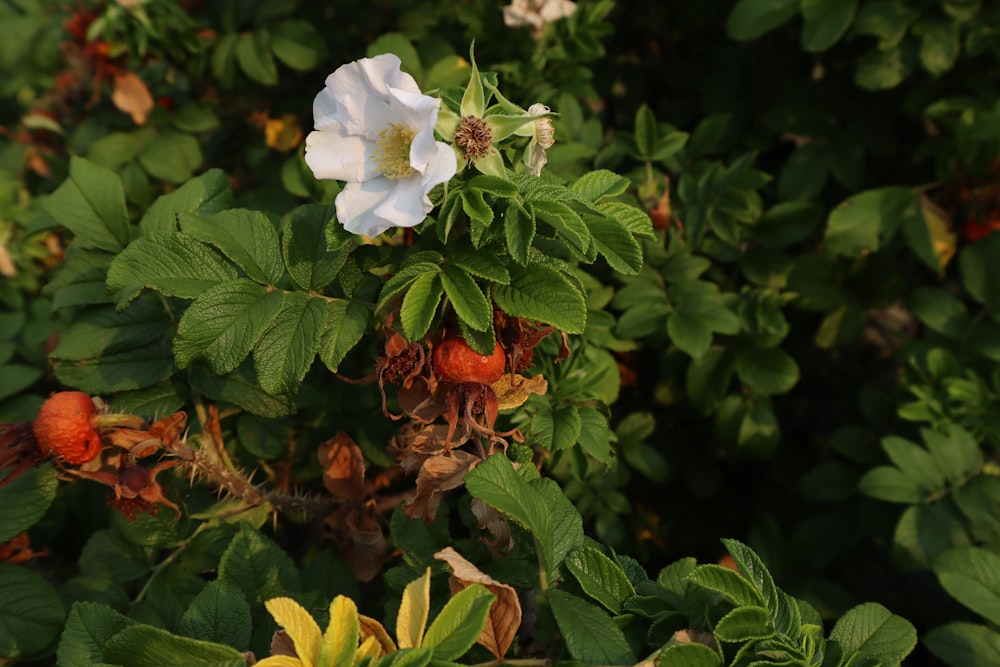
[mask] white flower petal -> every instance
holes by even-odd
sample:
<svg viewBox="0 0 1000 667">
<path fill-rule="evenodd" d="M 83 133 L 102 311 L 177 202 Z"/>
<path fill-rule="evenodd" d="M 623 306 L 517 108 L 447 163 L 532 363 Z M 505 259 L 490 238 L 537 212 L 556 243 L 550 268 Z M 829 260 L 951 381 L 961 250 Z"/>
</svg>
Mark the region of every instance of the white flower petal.
<svg viewBox="0 0 1000 667">
<path fill-rule="evenodd" d="M 376 209 L 390 194 L 396 188 L 396 182 L 381 177 L 358 183 L 348 183 L 337 197 L 335 202 L 338 220 L 347 230 L 355 234 L 374 237 L 394 226 L 392 222 L 376 215 Z"/>
<path fill-rule="evenodd" d="M 377 165 L 371 157 L 377 145 L 361 136 L 347 134 L 338 124 L 337 128 L 311 132 L 306 138 L 305 161 L 317 179 L 333 179 L 350 182 L 358 182 L 378 177 Z"/>
<path fill-rule="evenodd" d="M 434 157 L 423 171 L 421 182 L 425 196 L 435 186 L 449 181 L 456 173 L 458 164 L 455 158 L 455 154 L 451 146 L 442 142 L 436 142 Z"/>
<path fill-rule="evenodd" d="M 541 17 L 544 22 L 552 22 L 572 15 L 576 10 L 576 4 L 570 0 L 544 0 L 540 10 Z"/>
<path fill-rule="evenodd" d="M 375 208 L 375 215 L 379 221 L 388 221 L 386 229 L 392 226 L 401 227 L 412 227 L 423 221 L 433 207 L 419 177 L 414 176 L 409 178 L 395 180 L 395 187 L 383 201 Z"/>
</svg>

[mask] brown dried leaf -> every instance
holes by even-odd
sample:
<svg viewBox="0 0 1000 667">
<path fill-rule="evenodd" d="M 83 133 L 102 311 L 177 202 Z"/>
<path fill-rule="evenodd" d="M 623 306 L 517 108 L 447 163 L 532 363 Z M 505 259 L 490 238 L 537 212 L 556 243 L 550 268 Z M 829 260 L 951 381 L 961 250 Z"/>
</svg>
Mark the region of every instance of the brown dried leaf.
<svg viewBox="0 0 1000 667">
<path fill-rule="evenodd" d="M 498 511 L 477 498 L 473 498 L 471 502 L 471 510 L 478 521 L 479 528 L 488 532 L 493 536 L 492 540 L 483 538 L 484 543 L 489 547 L 494 556 L 500 557 L 514 547 L 514 542 L 507 519 Z"/>
<path fill-rule="evenodd" d="M 402 410 L 409 417 L 428 423 L 433 421 L 445 413 L 447 408 L 442 391 L 432 391 L 428 379 L 424 377 L 416 377 L 413 382 L 406 386 L 400 388 L 397 399 Z"/>
<path fill-rule="evenodd" d="M 384 626 L 376 619 L 363 615 L 359 614 L 360 630 L 360 641 L 363 642 L 369 637 L 375 637 L 380 646 L 382 655 L 394 652 L 398 649 L 395 644 L 388 634 Z"/>
<path fill-rule="evenodd" d="M 446 548 L 434 554 L 435 558 L 446 562 L 452 569 L 452 577 L 448 580 L 452 595 L 474 583 L 480 583 L 493 593 L 496 597 L 490 608 L 488 619 L 477 641 L 494 655 L 501 662 L 512 643 L 521 624 L 522 612 L 519 599 L 514 588 L 493 579 L 481 571 L 450 547 Z"/>
<path fill-rule="evenodd" d="M 273 634 L 270 648 L 271 656 L 285 656 L 294 658 L 298 657 L 294 647 L 294 643 L 289 635 L 283 630 L 278 630 Z"/>
<path fill-rule="evenodd" d="M 343 550 L 343 556 L 354 574 L 356 579 L 362 582 L 369 582 L 380 572 L 385 561 L 387 550 L 387 543 L 380 524 L 373 516 L 362 510 L 354 510 L 348 514 L 346 521 L 347 528 L 350 532 L 350 541 Z"/>
<path fill-rule="evenodd" d="M 464 475 L 482 460 L 479 457 L 461 450 L 454 450 L 448 453 L 426 459 L 421 467 L 417 477 L 415 495 L 402 506 L 408 518 L 422 518 L 427 522 L 433 521 L 440 503 L 442 492 L 460 487 L 464 482 Z"/>
<path fill-rule="evenodd" d="M 545 395 L 547 388 L 547 381 L 542 375 L 526 378 L 515 373 L 504 375 L 491 386 L 497 398 L 499 410 L 508 409 L 518 407 L 525 403 L 531 394 Z"/>
<path fill-rule="evenodd" d="M 112 101 L 119 110 L 129 114 L 137 125 L 144 125 L 154 105 L 154 100 L 148 88 L 141 78 L 132 71 L 114 77 Z"/>
<path fill-rule="evenodd" d="M 295 149 L 301 142 L 303 138 L 303 132 L 298 117 L 289 113 L 277 118 L 269 118 L 265 123 L 264 128 L 266 145 L 280 152 L 289 152 Z"/>
<path fill-rule="evenodd" d="M 318 452 L 319 463 L 324 468 L 323 482 L 328 491 L 335 496 L 358 502 L 364 497 L 364 464 L 363 455 L 358 445 L 345 433 L 341 432 L 320 445 Z"/>
</svg>

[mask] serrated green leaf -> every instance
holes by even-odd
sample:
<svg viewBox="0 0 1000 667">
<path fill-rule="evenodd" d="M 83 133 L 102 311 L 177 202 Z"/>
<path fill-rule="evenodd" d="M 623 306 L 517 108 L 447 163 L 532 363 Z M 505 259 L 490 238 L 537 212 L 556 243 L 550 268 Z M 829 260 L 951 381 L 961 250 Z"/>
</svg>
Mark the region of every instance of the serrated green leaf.
<svg viewBox="0 0 1000 667">
<path fill-rule="evenodd" d="M 146 235 L 158 232 L 176 231 L 178 227 L 178 219 L 181 215 L 189 214 L 207 217 L 229 207 L 232 199 L 232 187 L 228 176 L 221 169 L 212 169 L 185 183 L 176 190 L 158 197 L 146 211 L 139 223 L 140 230 Z"/>
<path fill-rule="evenodd" d="M 270 326 L 259 339 L 253 349 L 254 364 L 261 387 L 271 395 L 290 393 L 296 389 L 313 363 L 323 335 L 327 308 L 326 302 L 318 298 L 313 298 L 303 292 L 290 292 L 285 294 L 281 307 Z"/>
<path fill-rule="evenodd" d="M 966 546 L 952 549 L 940 555 L 934 560 L 933 569 L 942 587 L 953 597 L 966 607 L 994 623 L 1000 622 L 1000 556 L 979 547 Z"/>
<path fill-rule="evenodd" d="M 461 194 L 461 201 L 463 210 L 470 220 L 483 226 L 487 227 L 492 223 L 494 216 L 493 210 L 484 200 L 482 191 L 465 189 Z"/>
<path fill-rule="evenodd" d="M 508 284 L 510 280 L 510 276 L 504 264 L 495 254 L 484 252 L 456 249 L 448 254 L 448 262 L 463 269 L 473 276 L 485 279 L 495 283 Z"/>
<path fill-rule="evenodd" d="M 615 220 L 619 223 L 631 234 L 638 237 L 651 239 L 655 238 L 655 234 L 651 219 L 648 214 L 637 207 L 623 202 L 615 201 L 605 201 L 597 205 L 598 210 L 606 216 Z"/>
<path fill-rule="evenodd" d="M 181 219 L 181 228 L 183 232 L 204 243 L 214 246 L 245 272 L 249 278 L 262 285 L 274 285 L 280 280 L 284 272 L 277 231 L 272 223 L 262 212 L 243 209 L 231 209 L 219 213 L 207 219 L 195 216 L 186 216 Z"/>
<path fill-rule="evenodd" d="M 847 256 L 858 256 L 864 252 L 877 250 L 881 243 L 893 236 L 904 218 L 914 215 L 920 215 L 918 198 L 911 189 L 903 187 L 888 187 L 861 192 L 841 203 L 830 213 L 824 238 L 824 247 L 832 253 Z"/>
<path fill-rule="evenodd" d="M 286 596 L 301 589 L 300 577 L 291 558 L 273 541 L 245 522 L 240 524 L 240 530 L 226 549 L 219 564 L 218 573 L 218 582 L 236 587 L 251 605 L 261 605 L 270 598 Z"/>
<path fill-rule="evenodd" d="M 193 667 L 200 666 L 225 667 L 242 667 L 247 663 L 237 650 L 228 646 L 179 636 L 157 627 L 137 623 L 124 628 L 107 641 L 101 653 L 105 662 L 126 664 L 132 667 Z"/>
<path fill-rule="evenodd" d="M 42 201 L 42 206 L 58 223 L 71 231 L 76 237 L 80 245 L 97 248 L 111 252 L 119 252 L 129 243 L 131 232 L 126 209 L 124 191 L 119 177 L 110 170 L 99 166 L 83 158 L 72 156 L 70 162 L 68 178 L 56 191 Z"/>
<path fill-rule="evenodd" d="M 607 418 L 598 409 L 587 406 L 580 406 L 579 411 L 581 426 L 581 430 L 578 443 L 585 452 L 597 461 L 604 464 L 610 463 L 611 457 L 611 433 Z"/>
<path fill-rule="evenodd" d="M 536 231 L 536 222 L 533 212 L 529 212 L 518 206 L 509 206 L 504 217 L 504 230 L 508 251 L 514 260 L 523 265 L 528 263 L 528 254 L 533 242 Z"/>
<path fill-rule="evenodd" d="M 423 638 L 422 646 L 433 650 L 435 660 L 453 661 L 458 659 L 468 651 L 476 641 L 485 626 L 495 595 L 481 584 L 474 583 L 454 595 L 447 603 L 428 628 Z"/>
<path fill-rule="evenodd" d="M 601 169 L 585 173 L 570 186 L 570 190 L 578 193 L 588 200 L 596 204 L 601 203 L 601 200 L 616 197 L 626 192 L 632 184 L 628 179 L 611 171 L 604 169 Z"/>
<path fill-rule="evenodd" d="M 740 351 L 736 356 L 735 369 L 741 381 L 755 392 L 765 395 L 783 394 L 793 388 L 799 379 L 799 369 L 794 359 L 781 348 L 758 348 Z"/>
<path fill-rule="evenodd" d="M 174 296 L 192 299 L 223 282 L 236 279 L 236 271 L 215 252 L 186 235 L 176 232 L 158 232 L 138 239 L 127 247 L 113 260 L 107 274 L 107 288 L 118 307 L 123 307 L 129 303 L 144 289 L 152 289 L 166 296 Z"/>
<path fill-rule="evenodd" d="M 191 134 L 168 130 L 161 133 L 141 147 L 137 154 L 137 160 L 144 170 L 152 177 L 176 184 L 181 183 L 191 178 L 195 170 L 202 165 L 203 158 L 198 140 Z"/>
<path fill-rule="evenodd" d="M 102 663 L 102 647 L 111 637 L 125 628 L 135 624 L 136 622 L 106 605 L 90 602 L 75 602 L 70 611 L 58 645 L 56 664 L 60 667 L 73 667 L 77 665 L 86 665 Z"/>
<path fill-rule="evenodd" d="M 722 541 L 739 568 L 740 574 L 753 584 L 759 593 L 764 605 L 770 612 L 773 618 L 777 618 L 781 601 L 779 592 L 768 569 L 759 555 L 748 546 L 737 540 L 725 537 Z"/>
<path fill-rule="evenodd" d="M 584 592 L 599 602 L 615 615 L 621 613 L 623 602 L 636 592 L 623 569 L 603 553 L 592 547 L 584 547 L 569 554 L 566 560 L 567 567 L 577 580 Z"/>
<path fill-rule="evenodd" d="M 551 479 L 532 479 L 529 483 L 532 488 L 536 490 L 545 502 L 545 510 L 549 517 L 550 534 L 538 538 L 547 561 L 550 582 L 557 582 L 560 577 L 558 570 L 569 553 L 583 544 L 584 536 L 582 517 L 576 507 L 566 496 L 557 482 Z"/>
<path fill-rule="evenodd" d="M 35 524 L 44 516 L 55 497 L 58 480 L 58 472 L 52 464 L 47 463 L 35 468 L 30 468 L 8 483 L 2 483 L 14 470 L 10 467 L 0 480 L 0 506 L 4 509 L 0 515 L 0 543 L 7 542 Z"/>
<path fill-rule="evenodd" d="M 722 659 L 718 652 L 708 646 L 695 642 L 680 644 L 675 644 L 668 646 L 654 658 L 654 667 L 722 667 L 723 663 Z"/>
<path fill-rule="evenodd" d="M 75 317 L 71 325 L 60 336 L 58 344 L 50 355 L 56 359 L 73 361 L 88 359 L 161 341 L 171 323 L 169 316 L 158 303 L 144 299 L 135 302 L 120 312 L 110 305 L 93 307 L 82 311 Z"/>
<path fill-rule="evenodd" d="M 282 218 L 281 225 L 282 254 L 287 271 L 298 286 L 305 290 L 322 291 L 332 283 L 347 259 L 354 243 L 346 243 L 334 250 L 329 247 L 326 233 L 326 229 L 331 219 L 328 206 L 307 205 L 294 209 Z"/>
<path fill-rule="evenodd" d="M 769 637 L 775 633 L 773 623 L 770 612 L 762 607 L 756 606 L 741 606 L 732 610 L 720 619 L 713 630 L 717 638 L 724 642 L 742 642 Z"/>
<path fill-rule="evenodd" d="M 878 603 L 864 603 L 853 608 L 844 614 L 837 622 L 830 634 L 830 639 L 839 643 L 843 649 L 846 664 L 852 662 L 859 664 L 866 660 L 877 661 L 883 665 L 899 665 L 915 646 L 917 639 L 915 628 L 907 620 L 895 615 Z"/>
<path fill-rule="evenodd" d="M 539 200 L 531 203 L 529 207 L 535 219 L 545 222 L 552 227 L 566 240 L 581 252 L 586 252 L 591 242 L 591 236 L 590 229 L 578 213 L 562 202 L 555 201 Z"/>
<path fill-rule="evenodd" d="M 550 589 L 547 596 L 558 626 L 571 656 L 576 660 L 586 663 L 604 665 L 630 665 L 636 662 L 625 636 L 609 615 L 598 607 L 559 589 Z"/>
<path fill-rule="evenodd" d="M 181 318 L 173 347 L 176 364 L 184 369 L 197 359 L 204 359 L 215 373 L 222 375 L 234 371 L 247 356 L 281 310 L 283 299 L 282 291 L 271 291 L 248 280 L 242 279 L 218 285 L 206 291 L 194 301 Z"/>
<path fill-rule="evenodd" d="M 58 593 L 44 578 L 26 567 L 6 562 L 0 562 L 0 611 L 0 658 L 15 659 L 26 658 L 42 651 L 56 640 L 62 628 L 66 613 Z"/>
<path fill-rule="evenodd" d="M 104 251 L 82 248 L 72 244 L 67 250 L 65 260 L 47 285 L 43 286 L 43 294 L 51 296 L 53 310 L 60 310 L 67 307 L 111 302 L 105 282 L 108 270 L 115 256 Z"/>
<path fill-rule="evenodd" d="M 586 325 L 586 305 L 584 297 L 572 283 L 556 270 L 537 264 L 532 264 L 525 266 L 510 266 L 511 281 L 509 285 L 494 285 L 492 295 L 497 306 L 509 315 L 548 323 L 569 334 L 582 333 Z"/>
<path fill-rule="evenodd" d="M 493 313 L 491 305 L 480 288 L 468 273 L 461 268 L 450 263 L 442 265 L 442 271 L 440 275 L 441 284 L 457 316 L 467 325 L 477 331 L 485 331 L 491 327 Z"/>
<path fill-rule="evenodd" d="M 444 292 L 438 271 L 422 275 L 412 282 L 403 299 L 400 309 L 400 321 L 404 335 L 410 342 L 422 339 L 427 333 L 436 314 Z"/>
<path fill-rule="evenodd" d="M 53 358 L 53 369 L 58 380 L 66 386 L 73 387 L 94 395 L 99 395 L 153 386 L 172 375 L 176 370 L 170 349 L 160 341 L 146 345 L 78 360 L 64 360 Z"/>
<path fill-rule="evenodd" d="M 346 355 L 358 342 L 367 330 L 370 314 L 367 308 L 359 303 L 342 300 L 334 300 L 327 303 L 324 325 L 324 333 L 319 345 L 318 352 L 320 358 L 329 369 L 335 372 Z"/>
<path fill-rule="evenodd" d="M 945 490 L 946 484 L 945 476 L 931 453 L 915 444 L 897 436 L 889 436 L 882 439 L 881 445 L 891 460 L 913 484 L 920 488 L 923 493 L 928 494 L 937 493 Z"/>
<path fill-rule="evenodd" d="M 639 272 L 643 265 L 643 255 L 641 247 L 627 228 L 615 218 L 599 218 L 595 216 L 586 216 L 585 220 L 595 244 L 597 250 L 614 270 L 627 275 L 633 275 Z"/>
<path fill-rule="evenodd" d="M 512 198 L 518 195 L 519 191 L 516 185 L 509 180 L 495 176 L 481 174 L 471 179 L 466 185 L 466 189 L 473 189 L 489 193 L 497 197 L 506 198 Z"/>
<path fill-rule="evenodd" d="M 734 571 L 719 565 L 711 564 L 697 566 L 689 575 L 686 580 L 689 584 L 693 584 L 719 594 L 737 606 L 765 606 L 765 599 L 757 587 Z"/>
<path fill-rule="evenodd" d="M 272 396 L 263 391 L 252 375 L 241 369 L 234 373 L 221 377 L 197 370 L 189 375 L 192 390 L 198 392 L 215 401 L 224 401 L 238 406 L 261 417 L 272 418 L 283 417 L 295 412 L 295 407 L 288 396 Z"/>
<path fill-rule="evenodd" d="M 396 297 L 402 293 L 419 278 L 428 274 L 436 274 L 441 270 L 438 263 L 427 261 L 419 261 L 412 264 L 401 265 L 398 271 L 389 278 L 383 285 L 379 297 L 378 311 L 382 310 L 392 303 Z"/>
<path fill-rule="evenodd" d="M 208 583 L 195 598 L 181 618 L 180 632 L 186 636 L 203 641 L 227 645 L 238 650 L 249 650 L 252 620 L 250 608 L 242 592 L 217 580 Z"/>
</svg>

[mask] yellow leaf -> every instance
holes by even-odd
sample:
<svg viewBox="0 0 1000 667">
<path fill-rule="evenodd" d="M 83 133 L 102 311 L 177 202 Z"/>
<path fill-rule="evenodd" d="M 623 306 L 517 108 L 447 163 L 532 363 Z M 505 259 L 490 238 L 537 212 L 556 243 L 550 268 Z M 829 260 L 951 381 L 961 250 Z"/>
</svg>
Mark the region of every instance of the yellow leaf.
<svg viewBox="0 0 1000 667">
<path fill-rule="evenodd" d="M 406 586 L 403 594 L 396 626 L 397 642 L 400 648 L 419 648 L 421 644 L 429 614 L 431 570 L 429 566 L 424 575 Z"/>
<path fill-rule="evenodd" d="M 286 656 L 271 656 L 258 661 L 255 663 L 257 667 L 303 667 L 304 663 L 297 658 Z"/>
<path fill-rule="evenodd" d="M 265 606 L 274 619 L 285 631 L 292 640 L 301 664 L 305 667 L 315 667 L 322 636 L 319 626 L 309 613 L 300 605 L 292 599 L 282 597 L 269 600 L 265 602 Z"/>
<path fill-rule="evenodd" d="M 293 114 L 284 114 L 279 118 L 269 118 L 265 123 L 265 141 L 267 146 L 281 152 L 288 152 L 293 150 L 302 142 L 303 134 L 298 118 Z"/>
<path fill-rule="evenodd" d="M 381 648 L 379 642 L 376 637 L 370 636 L 364 641 L 358 649 L 354 664 L 357 664 L 369 657 L 373 662 L 381 656 Z"/>
<path fill-rule="evenodd" d="M 949 214 L 938 206 L 925 195 L 921 193 L 920 202 L 923 216 L 929 232 L 933 248 L 938 258 L 941 268 L 944 269 L 956 252 L 956 235 L 951 229 L 952 225 Z"/>
<path fill-rule="evenodd" d="M 397 647 L 382 624 L 377 620 L 364 615 L 359 615 L 362 642 L 366 642 L 368 638 L 374 637 L 378 642 L 381 648 L 381 654 L 387 654 L 396 651 Z"/>
<path fill-rule="evenodd" d="M 504 410 L 518 407 L 525 403 L 531 394 L 545 395 L 547 388 L 547 381 L 542 375 L 526 378 L 515 373 L 504 375 L 491 386 L 498 399 L 498 410 Z"/>
<path fill-rule="evenodd" d="M 329 611 L 330 621 L 322 640 L 317 667 L 352 667 L 354 663 L 360 635 L 360 626 L 356 604 L 349 598 L 339 594 L 331 603 Z"/>
</svg>

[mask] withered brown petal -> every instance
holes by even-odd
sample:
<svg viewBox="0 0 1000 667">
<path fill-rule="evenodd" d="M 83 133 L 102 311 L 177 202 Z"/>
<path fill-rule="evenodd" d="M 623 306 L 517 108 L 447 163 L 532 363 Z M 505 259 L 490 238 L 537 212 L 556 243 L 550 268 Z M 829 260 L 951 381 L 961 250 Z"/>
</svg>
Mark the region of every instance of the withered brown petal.
<svg viewBox="0 0 1000 667">
<path fill-rule="evenodd" d="M 345 433 L 341 432 L 320 445 L 318 452 L 319 463 L 324 468 L 323 482 L 328 491 L 335 496 L 358 502 L 362 500 L 364 493 L 364 460 L 360 447 Z"/>
</svg>

